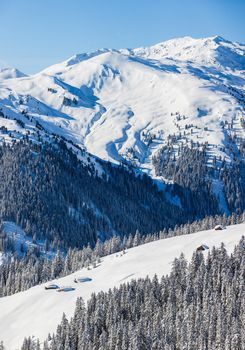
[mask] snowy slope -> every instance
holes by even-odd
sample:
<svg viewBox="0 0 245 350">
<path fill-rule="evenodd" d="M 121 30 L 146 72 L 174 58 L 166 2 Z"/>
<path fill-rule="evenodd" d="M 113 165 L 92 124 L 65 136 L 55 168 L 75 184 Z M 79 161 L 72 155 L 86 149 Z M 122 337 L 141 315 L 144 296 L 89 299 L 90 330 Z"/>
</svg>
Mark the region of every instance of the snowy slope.
<svg viewBox="0 0 245 350">
<path fill-rule="evenodd" d="M 221 242 L 224 242 L 229 254 L 245 232 L 245 224 L 239 224 L 241 225 L 231 226 L 223 231 L 215 231 L 213 230 L 200 232 L 184 236 L 180 236 L 153 242 L 137 247 L 128 250 L 125 255 L 115 254 L 103 258 L 101 264 L 97 267 L 91 270 L 84 269 L 66 277 L 53 281 L 60 286 L 71 286 L 77 288 L 73 291 L 60 293 L 54 290 L 44 291 L 44 285 L 34 287 L 24 292 L 0 299 L 0 336 L 9 350 L 14 350 L 22 344 L 24 336 L 33 335 L 43 339 L 47 336 L 49 332 L 54 332 L 58 323 L 59 323 L 63 312 L 69 317 L 73 314 L 76 298 L 81 295 L 86 301 L 93 292 L 105 291 L 122 283 L 149 275 L 151 278 L 155 273 L 159 276 L 169 273 L 174 258 L 179 256 L 183 251 L 187 259 L 190 259 L 194 250 L 201 244 L 206 244 L 210 249 L 214 246 L 219 246 Z M 74 283 L 74 277 L 85 276 L 92 278 L 93 281 L 79 284 Z"/>
<path fill-rule="evenodd" d="M 125 159 L 154 176 L 151 156 L 168 142 L 168 135 L 181 135 L 177 142 L 189 145 L 191 141 L 203 143 L 207 142 L 210 146 L 210 157 L 221 156 L 229 159 L 229 149 L 228 126 L 233 121 L 235 131 L 238 138 L 244 138 L 244 131 L 240 121 L 244 117 L 245 89 L 245 45 L 230 42 L 218 36 L 204 39 L 195 39 L 188 37 L 170 40 L 147 48 L 116 50 L 103 49 L 89 54 L 76 55 L 65 61 L 50 67 L 33 76 L 0 81 L 0 110 L 10 119 L 16 118 L 25 122 L 25 127 L 21 131 L 15 120 L 9 129 L 15 137 L 19 137 L 14 130 L 24 134 L 28 131 L 35 136 L 37 122 L 42 125 L 46 133 L 53 133 L 61 135 L 80 145 L 85 146 L 89 152 L 99 157 L 116 163 Z M 0 118 L 0 125 L 10 122 L 5 118 Z M 185 130 L 185 124 L 193 124 L 192 130 Z M 24 110 L 30 118 L 20 115 Z M 222 128 L 222 123 L 227 123 L 227 128 Z"/>
</svg>

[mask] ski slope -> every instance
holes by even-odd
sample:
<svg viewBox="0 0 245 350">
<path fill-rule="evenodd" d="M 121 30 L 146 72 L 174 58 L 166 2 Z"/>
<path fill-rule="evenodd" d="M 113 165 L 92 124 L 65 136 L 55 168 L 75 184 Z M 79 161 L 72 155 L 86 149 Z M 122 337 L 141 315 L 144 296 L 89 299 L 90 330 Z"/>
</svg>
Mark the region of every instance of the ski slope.
<svg viewBox="0 0 245 350">
<path fill-rule="evenodd" d="M 76 298 L 82 296 L 86 302 L 93 292 L 106 291 L 109 289 L 134 279 L 148 276 L 152 277 L 156 273 L 159 277 L 170 272 L 173 260 L 183 252 L 189 261 L 195 249 L 202 244 L 207 245 L 210 249 L 214 246 L 219 246 L 222 241 L 230 254 L 234 247 L 239 241 L 245 231 L 245 224 L 231 226 L 222 231 L 209 230 L 187 235 L 174 237 L 153 242 L 127 250 L 126 255 L 114 254 L 103 258 L 101 264 L 97 267 L 91 270 L 84 269 L 68 276 L 52 281 L 60 286 L 70 286 L 76 289 L 72 291 L 59 293 L 55 290 L 45 290 L 43 285 L 36 286 L 26 291 L 8 297 L 0 298 L 0 337 L 4 342 L 8 350 L 14 350 L 20 347 L 25 336 L 34 335 L 42 340 L 46 338 L 49 332 L 54 333 L 64 311 L 68 318 L 72 316 L 74 310 Z M 74 283 L 74 278 L 82 276 L 92 278 L 92 281 L 78 284 Z M 203 254 L 207 254 L 206 250 Z"/>
</svg>

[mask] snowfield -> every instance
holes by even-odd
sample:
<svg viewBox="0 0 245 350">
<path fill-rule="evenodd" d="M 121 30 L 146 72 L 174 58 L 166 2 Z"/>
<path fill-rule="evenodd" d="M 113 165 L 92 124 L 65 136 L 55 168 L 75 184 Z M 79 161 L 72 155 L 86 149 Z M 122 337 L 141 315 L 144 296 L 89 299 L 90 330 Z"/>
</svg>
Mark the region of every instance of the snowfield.
<svg viewBox="0 0 245 350">
<path fill-rule="evenodd" d="M 222 231 L 209 230 L 187 235 L 174 237 L 153 242 L 130 249 L 123 256 L 119 253 L 108 256 L 102 259 L 101 264 L 97 267 L 91 270 L 84 269 L 68 276 L 49 282 L 56 285 L 71 287 L 76 289 L 65 292 L 58 292 L 55 290 L 45 290 L 44 286 L 48 284 L 36 286 L 26 291 L 18 293 L 14 295 L 0 299 L 0 337 L 4 342 L 8 350 L 14 350 L 20 347 L 25 336 L 34 335 L 42 340 L 46 338 L 49 332 L 54 332 L 61 318 L 64 311 L 68 318 L 73 314 L 76 298 L 82 296 L 86 302 L 93 292 L 105 291 L 128 281 L 148 276 L 153 277 L 155 273 L 160 277 L 170 272 L 172 263 L 175 257 L 179 257 L 182 251 L 189 261 L 193 253 L 201 244 L 207 245 L 210 249 L 214 246 L 220 246 L 221 242 L 224 242 L 226 248 L 230 254 L 234 247 L 239 241 L 245 231 L 245 224 L 231 226 Z M 74 278 L 87 277 L 93 280 L 82 283 L 75 283 Z M 206 250 L 203 254 L 207 254 Z"/>
</svg>

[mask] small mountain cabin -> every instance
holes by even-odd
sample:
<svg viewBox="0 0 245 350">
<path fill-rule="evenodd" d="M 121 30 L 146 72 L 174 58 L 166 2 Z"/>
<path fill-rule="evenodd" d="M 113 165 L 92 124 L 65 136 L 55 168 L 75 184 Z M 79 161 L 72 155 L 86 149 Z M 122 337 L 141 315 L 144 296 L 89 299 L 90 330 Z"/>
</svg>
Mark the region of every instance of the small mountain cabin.
<svg viewBox="0 0 245 350">
<path fill-rule="evenodd" d="M 45 285 L 45 289 L 47 290 L 52 289 L 57 289 L 60 287 L 58 285 L 54 284 L 47 284 L 49 285 Z"/>
<path fill-rule="evenodd" d="M 78 277 L 80 278 L 75 278 L 74 281 L 75 283 L 79 283 L 80 281 L 80 283 L 92 281 L 93 280 L 89 277 Z"/>
<path fill-rule="evenodd" d="M 197 251 L 203 251 L 209 249 L 209 247 L 208 246 L 203 244 L 203 245 L 198 246 L 196 250 Z"/>
<path fill-rule="evenodd" d="M 214 229 L 215 230 L 223 230 L 224 228 L 220 225 L 216 225 Z"/>
</svg>

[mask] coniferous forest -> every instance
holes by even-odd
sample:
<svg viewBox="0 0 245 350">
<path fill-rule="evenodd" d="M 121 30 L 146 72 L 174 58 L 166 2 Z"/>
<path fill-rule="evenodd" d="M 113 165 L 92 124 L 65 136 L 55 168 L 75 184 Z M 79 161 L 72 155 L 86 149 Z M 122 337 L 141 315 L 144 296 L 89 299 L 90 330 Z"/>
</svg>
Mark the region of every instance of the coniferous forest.
<svg viewBox="0 0 245 350">
<path fill-rule="evenodd" d="M 0 148 L 0 216 L 2 220 L 12 221 L 21 226 L 27 234 L 36 239 L 44 240 L 58 248 L 80 248 L 89 244 L 93 247 L 98 239 L 105 240 L 116 234 L 120 236 L 135 234 L 136 230 L 143 234 L 148 234 L 189 222 L 209 216 L 223 213 L 213 192 L 211 178 L 207 178 L 208 172 L 202 153 L 194 150 L 186 150 L 177 162 L 167 164 L 164 173 L 167 177 L 174 173 L 174 185 L 166 185 L 165 192 L 160 191 L 148 175 L 138 175 L 131 169 L 122 165 L 117 166 L 98 160 L 96 164 L 90 160 L 89 154 L 83 153 L 87 160 L 87 164 L 79 160 L 78 155 L 61 140 L 53 144 L 39 144 L 26 140 L 12 145 L 4 144 Z M 243 167 L 242 162 L 233 169 L 225 168 L 222 172 L 227 203 L 232 212 L 241 213 L 245 209 L 243 191 L 244 193 Z M 180 199 L 181 206 L 174 204 L 170 198 L 176 196 Z"/>
<path fill-rule="evenodd" d="M 159 191 L 150 178 L 146 176 L 138 177 L 123 167 L 116 167 L 109 164 L 101 164 L 103 172 L 99 176 L 93 163 L 89 164 L 89 155 L 87 155 L 88 163 L 87 165 L 80 161 L 75 153 L 66 146 L 65 142 L 60 141 L 55 145 L 48 144 L 40 145 L 26 141 L 11 146 L 7 145 L 0 146 L 0 177 L 1 181 L 0 194 L 0 215 L 3 220 L 13 221 L 20 225 L 28 235 L 53 243 L 55 247 L 81 247 L 88 244 L 94 246 L 98 238 L 105 240 L 115 234 L 120 235 L 135 233 L 137 229 L 144 234 L 158 231 L 163 228 L 168 228 L 180 223 L 182 210 L 174 205 L 166 199 L 163 193 Z"/>
</svg>

